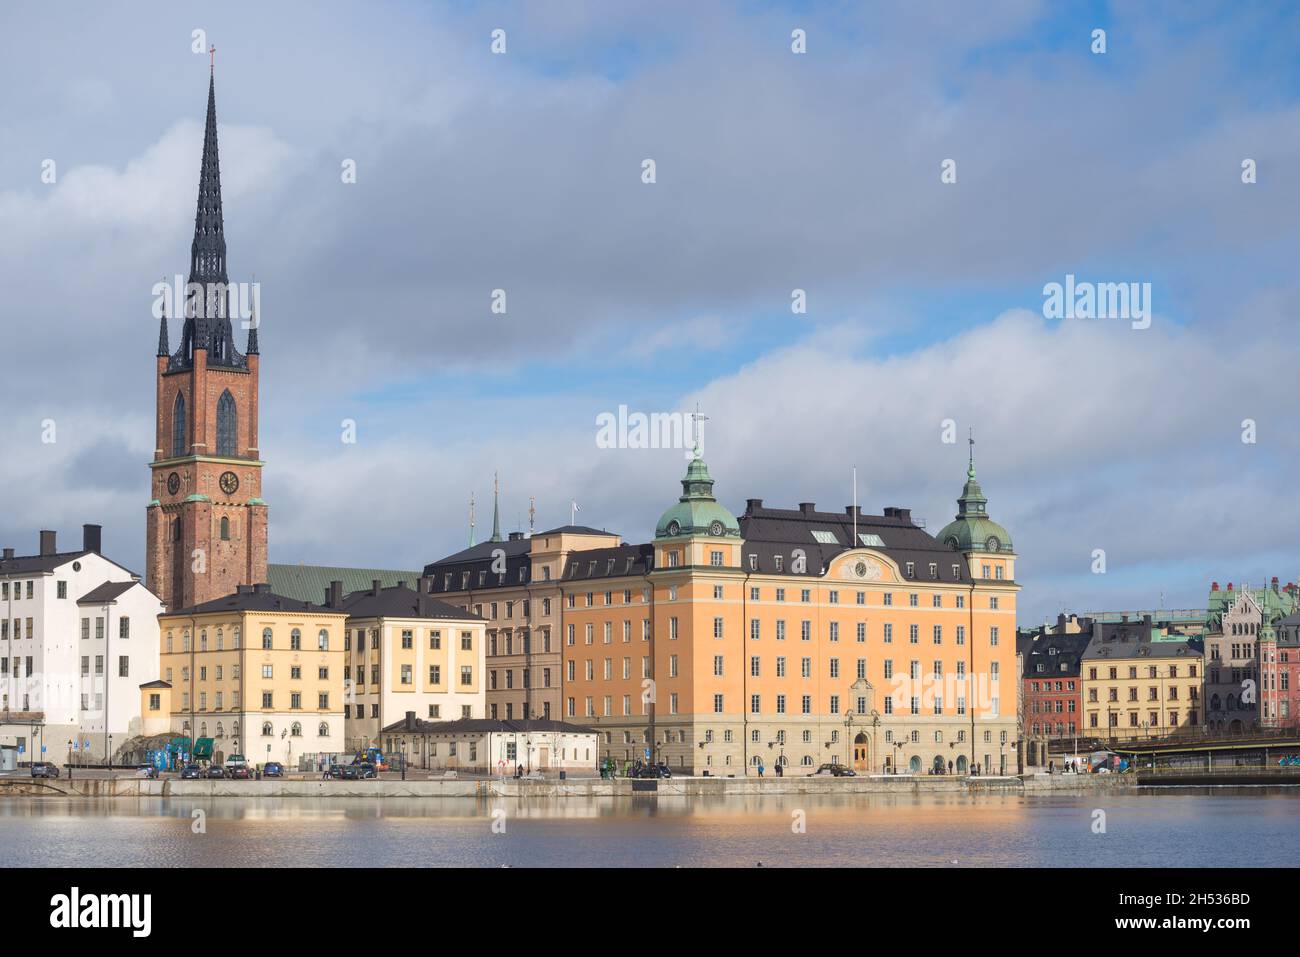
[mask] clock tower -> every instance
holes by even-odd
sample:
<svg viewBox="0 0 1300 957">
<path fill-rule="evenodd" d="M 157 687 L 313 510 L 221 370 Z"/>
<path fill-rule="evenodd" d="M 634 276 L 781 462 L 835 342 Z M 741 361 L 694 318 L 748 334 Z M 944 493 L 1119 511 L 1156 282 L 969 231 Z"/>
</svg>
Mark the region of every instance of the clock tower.
<svg viewBox="0 0 1300 957">
<path fill-rule="evenodd" d="M 168 346 L 168 316 L 161 317 L 156 367 L 156 444 L 151 469 L 152 496 L 147 511 L 146 584 L 171 612 L 236 592 L 236 586 L 267 581 L 267 506 L 260 496 L 262 463 L 258 443 L 258 400 L 259 354 L 256 316 L 250 321 L 245 353 L 236 350 L 231 317 L 219 168 L 214 79 L 210 81 L 195 226 L 179 348 L 172 353 Z"/>
</svg>

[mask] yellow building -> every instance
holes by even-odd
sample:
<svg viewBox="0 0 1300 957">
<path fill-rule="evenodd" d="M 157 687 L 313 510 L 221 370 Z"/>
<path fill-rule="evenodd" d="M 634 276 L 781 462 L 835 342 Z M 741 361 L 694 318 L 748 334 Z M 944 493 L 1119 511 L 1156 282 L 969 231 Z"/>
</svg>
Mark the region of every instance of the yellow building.
<svg viewBox="0 0 1300 957">
<path fill-rule="evenodd" d="M 218 762 L 230 754 L 243 753 L 251 763 L 279 761 L 291 767 L 302 754 L 344 751 L 344 689 L 346 612 L 276 595 L 265 584 L 240 586 L 232 595 L 158 616 L 162 634 L 161 675 L 171 687 L 172 730 L 195 741 L 195 755 L 205 757 L 209 741 L 212 759 Z"/>
<path fill-rule="evenodd" d="M 760 764 L 806 774 L 825 762 L 847 764 L 862 772 L 964 772 L 976 763 L 984 774 L 1015 770 L 1017 715 L 1015 555 L 1005 529 L 988 519 L 972 463 L 956 520 L 932 537 L 899 507 L 873 517 L 850 507 L 841 513 L 822 512 L 807 502 L 792 510 L 773 509 L 751 499 L 740 521 L 715 500 L 707 467 L 698 454 L 688 468 L 680 501 L 661 516 L 651 545 L 625 545 L 569 554 L 560 582 L 563 593 L 564 717 L 599 730 L 602 756 L 621 762 L 651 755 L 684 772 L 755 775 Z"/>
<path fill-rule="evenodd" d="M 1203 653 L 1198 641 L 1170 637 L 1163 629 L 1153 626 L 1149 616 L 1143 621 L 1096 624 L 1096 631 L 1082 657 L 1083 734 L 1117 739 L 1165 736 L 1177 732 L 1202 730 L 1205 720 L 1202 697 L 1204 676 Z"/>
<path fill-rule="evenodd" d="M 370 589 L 342 596 L 342 582 L 333 582 L 325 604 L 348 615 L 343 645 L 346 698 L 343 705 L 346 745 L 349 751 L 380 744 L 380 730 L 411 713 L 433 722 L 485 717 L 484 671 L 485 623 L 479 616 L 401 585 L 384 589 L 377 580 Z"/>
</svg>

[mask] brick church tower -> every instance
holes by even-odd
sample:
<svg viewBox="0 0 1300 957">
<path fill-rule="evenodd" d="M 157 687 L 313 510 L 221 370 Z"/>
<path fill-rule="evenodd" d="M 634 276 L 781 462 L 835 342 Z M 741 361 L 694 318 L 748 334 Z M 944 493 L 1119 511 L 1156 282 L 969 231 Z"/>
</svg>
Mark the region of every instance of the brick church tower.
<svg viewBox="0 0 1300 957">
<path fill-rule="evenodd" d="M 261 497 L 261 463 L 258 445 L 258 400 L 259 352 L 255 317 L 250 324 L 245 354 L 235 348 L 230 310 L 218 156 L 214 77 L 210 81 L 195 228 L 180 345 L 176 352 L 169 352 L 166 314 L 161 319 L 156 367 L 156 446 L 151 468 L 152 499 L 147 508 L 146 583 L 170 612 L 234 593 L 237 585 L 267 581 L 267 508 Z"/>
</svg>

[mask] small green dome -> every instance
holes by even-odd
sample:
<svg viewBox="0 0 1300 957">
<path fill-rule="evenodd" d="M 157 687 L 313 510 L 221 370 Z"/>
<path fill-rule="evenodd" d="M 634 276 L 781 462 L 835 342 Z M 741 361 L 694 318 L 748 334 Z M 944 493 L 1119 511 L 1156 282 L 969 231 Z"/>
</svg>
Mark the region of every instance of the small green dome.
<svg viewBox="0 0 1300 957">
<path fill-rule="evenodd" d="M 942 542 L 960 551 L 1001 552 L 1013 553 L 1014 549 L 1010 535 L 1005 528 L 987 516 L 987 500 L 976 480 L 973 460 L 968 468 L 968 477 L 961 496 L 958 501 L 959 511 L 955 519 L 942 529 L 936 537 Z"/>
<path fill-rule="evenodd" d="M 683 493 L 678 502 L 662 514 L 656 526 L 656 539 L 702 535 L 740 537 L 739 524 L 734 515 L 716 501 L 712 493 L 713 482 L 706 465 L 697 450 L 682 481 Z"/>
</svg>

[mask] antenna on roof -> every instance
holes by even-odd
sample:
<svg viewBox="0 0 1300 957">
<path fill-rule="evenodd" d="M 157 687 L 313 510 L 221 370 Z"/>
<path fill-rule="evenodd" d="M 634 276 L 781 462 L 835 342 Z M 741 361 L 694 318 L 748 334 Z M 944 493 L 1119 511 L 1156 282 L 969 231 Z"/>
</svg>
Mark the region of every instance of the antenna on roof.
<svg viewBox="0 0 1300 957">
<path fill-rule="evenodd" d="M 858 535 L 858 504 L 857 487 L 856 466 L 853 466 L 852 472 L 853 498 L 853 537 L 851 547 L 858 547 L 860 543 Z"/>
<path fill-rule="evenodd" d="M 469 507 L 469 546 L 473 547 L 475 543 L 475 505 L 473 492 L 471 491 Z"/>
<path fill-rule="evenodd" d="M 530 504 L 528 512 L 529 516 L 529 528 L 528 535 L 530 539 L 534 533 L 535 523 L 535 497 L 530 495 Z"/>
</svg>

